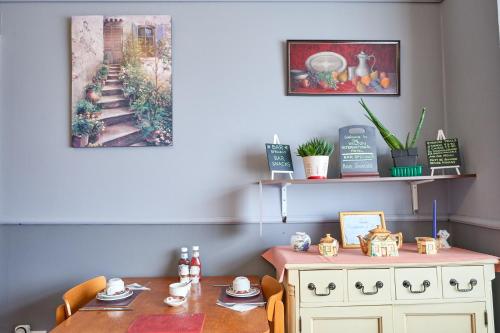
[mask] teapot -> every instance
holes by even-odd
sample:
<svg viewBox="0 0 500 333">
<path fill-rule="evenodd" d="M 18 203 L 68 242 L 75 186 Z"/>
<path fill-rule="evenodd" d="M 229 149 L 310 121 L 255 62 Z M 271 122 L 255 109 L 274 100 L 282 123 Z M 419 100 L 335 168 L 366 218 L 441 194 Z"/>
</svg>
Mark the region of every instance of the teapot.
<svg viewBox="0 0 500 333">
<path fill-rule="evenodd" d="M 398 249 L 402 247 L 403 243 L 403 236 L 401 232 L 395 234 L 391 234 L 391 232 L 383 227 L 377 224 L 377 227 L 369 231 L 369 233 L 363 236 L 359 235 L 357 236 L 360 242 L 361 249 L 364 254 L 371 256 L 399 256 Z"/>
<path fill-rule="evenodd" d="M 368 75 L 372 72 L 376 61 L 376 57 L 373 54 L 371 55 L 366 54 L 363 50 L 360 53 L 355 56 L 359 59 L 359 63 L 355 70 L 355 74 L 360 77 L 363 77 Z M 373 63 L 371 67 L 369 69 L 368 65 L 368 61 L 372 58 L 373 59 Z"/>
</svg>

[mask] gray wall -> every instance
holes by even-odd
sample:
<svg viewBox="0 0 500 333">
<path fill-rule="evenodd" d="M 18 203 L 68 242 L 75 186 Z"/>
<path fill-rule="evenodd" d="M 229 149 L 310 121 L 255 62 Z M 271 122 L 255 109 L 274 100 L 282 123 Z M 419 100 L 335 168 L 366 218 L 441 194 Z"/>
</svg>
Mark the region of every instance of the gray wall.
<svg viewBox="0 0 500 333">
<path fill-rule="evenodd" d="M 500 85 L 497 79 L 500 75 L 500 54 L 498 30 L 497 2 L 493 0 L 481 0 L 479 7 L 476 1 L 456 0 L 442 3 L 443 27 L 443 39 L 445 66 L 446 106 L 447 129 L 450 136 L 460 138 L 461 152 L 468 168 L 478 173 L 478 180 L 466 184 L 457 182 L 450 185 L 450 213 L 456 215 L 456 219 L 466 216 L 493 222 L 500 228 L 500 181 L 498 177 L 498 171 L 500 167 L 500 156 L 497 145 L 500 140 L 500 132 L 498 128 L 500 121 Z"/>
<path fill-rule="evenodd" d="M 443 124 L 441 54 L 439 4 L 263 3 L 175 3 L 150 4 L 88 3 L 5 3 L 0 5 L 3 14 L 2 71 L 5 84 L 2 130 L 5 138 L 0 144 L 4 164 L 2 173 L 4 200 L 0 221 L 16 223 L 139 223 L 256 222 L 259 213 L 256 180 L 268 176 L 263 144 L 279 132 L 282 141 L 294 146 L 313 136 L 320 135 L 336 140 L 339 127 L 355 123 L 367 123 L 356 97 L 285 97 L 285 40 L 294 39 L 401 39 L 402 97 L 367 97 L 366 101 L 381 118 L 402 137 L 415 127 L 422 105 L 430 109 L 423 135 L 430 138 Z M 73 149 L 69 147 L 70 64 L 69 23 L 70 15 L 100 14 L 171 14 L 173 19 L 174 143 L 173 148 Z M 339 210 L 379 208 L 389 214 L 407 217 L 411 213 L 408 186 L 390 184 L 370 186 L 361 195 L 358 186 L 344 186 L 332 191 L 329 187 L 293 189 L 301 199 L 291 199 L 290 219 L 335 219 Z M 277 193 L 267 189 L 265 213 L 268 220 L 279 221 Z M 426 190 L 439 198 L 446 212 L 446 193 L 441 187 L 430 185 Z M 382 154 L 381 171 L 388 173 L 388 149 L 379 136 L 379 146 Z M 304 177 L 302 162 L 295 158 L 296 177 Z M 422 200 L 423 213 L 429 213 L 430 200 Z M 332 163 L 331 176 L 337 173 L 337 163 Z M 374 18 L 383 18 L 383 24 L 365 23 L 373 22 Z M 363 200 L 344 200 L 355 196 L 362 196 Z"/>
<path fill-rule="evenodd" d="M 7 288 L 5 288 L 7 285 L 7 272 L 8 268 L 7 261 L 7 245 L 6 226 L 0 224 L 0 285 L 5 287 L 0 289 L 0 332 L 4 332 L 7 328 L 7 322 L 5 318 L 6 313 L 7 297 Z"/>
<path fill-rule="evenodd" d="M 282 140 L 294 146 L 313 135 L 324 135 L 336 141 L 338 127 L 354 123 L 365 123 L 355 97 L 285 97 L 285 39 L 401 39 L 402 97 L 365 98 L 370 105 L 401 137 L 415 126 L 421 105 L 430 108 L 423 135 L 427 139 L 445 125 L 444 118 L 440 4 L 256 3 L 126 3 L 77 3 L 2 3 L 1 80 L 10 84 L 3 85 L 0 114 L 0 221 L 6 223 L 32 223 L 40 225 L 9 225 L 0 227 L 0 253 L 7 253 L 0 263 L 8 288 L 5 309 L 0 293 L 0 306 L 9 314 L 4 326 L 30 322 L 36 330 L 52 327 L 54 309 L 65 289 L 93 275 L 140 276 L 173 274 L 176 251 L 181 245 L 201 244 L 205 274 L 265 274 L 273 271 L 258 255 L 269 246 L 288 243 L 289 234 L 304 229 L 316 240 L 326 231 L 337 233 L 338 223 L 279 224 L 278 193 L 276 189 L 266 189 L 264 198 L 266 221 L 263 238 L 258 237 L 258 201 L 255 180 L 268 176 L 262 144 L 278 132 Z M 174 35 L 174 122 L 175 142 L 173 148 L 76 150 L 69 148 L 70 86 L 69 16 L 90 14 L 152 14 L 172 14 Z M 428 218 L 431 198 L 438 198 L 444 215 L 448 212 L 446 187 L 438 184 L 424 185 L 421 191 L 422 216 L 410 216 L 409 189 L 403 184 L 353 184 L 333 187 L 290 187 L 290 219 L 294 222 L 335 220 L 339 210 L 383 209 L 392 221 L 389 228 L 404 231 L 407 238 L 428 233 L 429 223 L 416 221 Z M 384 173 L 390 163 L 385 145 L 379 138 Z M 303 177 L 303 169 L 300 160 L 295 159 L 297 177 Z M 330 176 L 339 172 L 334 162 Z M 193 155 L 197 155 L 197 164 L 190 164 Z M 383 24 L 376 24 L 374 18 L 383 18 Z"/>
</svg>

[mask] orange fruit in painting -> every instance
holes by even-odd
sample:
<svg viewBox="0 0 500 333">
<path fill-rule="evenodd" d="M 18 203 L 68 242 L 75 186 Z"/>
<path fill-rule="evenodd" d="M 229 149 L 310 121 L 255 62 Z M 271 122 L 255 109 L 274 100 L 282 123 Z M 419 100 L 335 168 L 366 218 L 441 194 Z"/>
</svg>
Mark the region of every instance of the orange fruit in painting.
<svg viewBox="0 0 500 333">
<path fill-rule="evenodd" d="M 333 71 L 331 75 L 333 80 L 337 80 L 339 73 L 337 71 Z"/>
<path fill-rule="evenodd" d="M 388 77 L 386 72 L 381 72 L 380 75 L 380 79 L 383 79 Z"/>
<path fill-rule="evenodd" d="M 366 92 L 366 88 L 364 84 L 361 82 L 357 82 L 356 89 L 359 93 L 363 93 Z"/>
<path fill-rule="evenodd" d="M 367 76 L 363 76 L 361 79 L 361 81 L 365 86 L 369 86 L 369 85 L 371 81 L 371 79 L 369 75 L 365 75 Z"/>
<path fill-rule="evenodd" d="M 390 79 L 387 77 L 383 78 L 380 82 L 381 86 L 385 89 L 389 87 L 391 83 Z"/>
</svg>

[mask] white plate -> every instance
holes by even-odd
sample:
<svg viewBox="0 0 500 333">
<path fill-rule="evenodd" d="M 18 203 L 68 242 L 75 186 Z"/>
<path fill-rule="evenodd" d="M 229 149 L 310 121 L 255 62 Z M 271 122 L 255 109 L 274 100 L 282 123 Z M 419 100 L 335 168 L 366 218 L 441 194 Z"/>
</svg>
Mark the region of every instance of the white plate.
<svg viewBox="0 0 500 333">
<path fill-rule="evenodd" d="M 125 299 L 133 295 L 133 291 L 128 288 L 126 288 L 124 292 L 119 294 L 113 295 L 107 295 L 105 291 L 103 291 L 97 294 L 96 298 L 99 300 L 104 301 L 113 301 Z"/>
<path fill-rule="evenodd" d="M 226 294 L 233 297 L 244 297 L 242 298 L 252 297 L 257 295 L 260 293 L 260 289 L 258 288 L 253 288 L 252 286 L 248 292 L 244 293 L 237 293 L 231 288 L 233 287 L 228 287 L 226 290 Z"/>
<path fill-rule="evenodd" d="M 331 72 L 335 71 L 339 73 L 344 71 L 347 66 L 347 62 L 345 58 L 341 55 L 334 52 L 320 52 L 309 56 L 305 62 L 305 64 L 308 70 L 312 72 L 327 72 L 331 73 Z"/>
</svg>

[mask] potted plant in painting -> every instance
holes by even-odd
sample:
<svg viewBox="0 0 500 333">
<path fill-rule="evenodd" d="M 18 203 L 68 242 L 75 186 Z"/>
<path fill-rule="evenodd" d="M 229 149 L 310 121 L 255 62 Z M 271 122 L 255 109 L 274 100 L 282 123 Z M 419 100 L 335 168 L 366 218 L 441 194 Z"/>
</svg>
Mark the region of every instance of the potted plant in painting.
<svg viewBox="0 0 500 333">
<path fill-rule="evenodd" d="M 96 105 L 85 99 L 83 99 L 78 101 L 75 107 L 76 113 L 78 115 L 83 115 L 90 118 L 97 118 L 100 112 L 100 108 Z"/>
<path fill-rule="evenodd" d="M 393 133 L 388 130 L 370 110 L 362 98 L 359 103 L 367 113 L 365 115 L 377 128 L 383 138 L 391 150 L 391 153 L 395 167 L 399 167 L 416 166 L 417 164 L 418 151 L 416 145 L 416 143 L 419 137 L 425 116 L 426 110 L 427 109 L 423 108 L 414 134 L 410 142 L 410 132 L 407 134 L 405 144 L 402 143 Z"/>
<path fill-rule="evenodd" d="M 89 135 L 91 131 L 91 124 L 89 120 L 85 116 L 81 115 L 77 115 L 74 119 L 72 124 L 73 144 L 74 147 L 84 147 L 88 145 L 89 139 Z"/>
<path fill-rule="evenodd" d="M 297 150 L 297 155 L 303 158 L 305 172 L 308 179 L 326 179 L 328 170 L 329 156 L 333 153 L 334 145 L 322 138 L 314 138 L 299 146 Z"/>
<path fill-rule="evenodd" d="M 94 146 L 95 146 L 99 139 L 100 135 L 104 130 L 105 126 L 103 121 L 94 120 L 90 120 L 89 141 L 89 145 Z"/>
<path fill-rule="evenodd" d="M 85 88 L 85 92 L 87 100 L 93 103 L 96 103 L 101 97 L 102 88 L 100 84 L 96 82 L 95 82 L 88 84 Z"/>
</svg>

